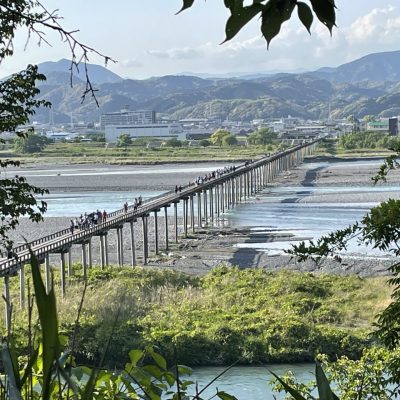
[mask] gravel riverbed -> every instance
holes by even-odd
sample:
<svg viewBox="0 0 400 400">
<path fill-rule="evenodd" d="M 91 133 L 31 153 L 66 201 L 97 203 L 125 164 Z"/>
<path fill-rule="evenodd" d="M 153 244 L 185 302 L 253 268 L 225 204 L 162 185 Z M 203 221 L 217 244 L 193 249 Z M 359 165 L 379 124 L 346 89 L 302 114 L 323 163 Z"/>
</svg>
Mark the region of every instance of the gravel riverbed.
<svg viewBox="0 0 400 400">
<path fill-rule="evenodd" d="M 149 265 L 161 268 L 173 268 L 192 274 L 202 274 L 220 264 L 236 265 L 243 268 L 263 267 L 269 270 L 276 270 L 281 268 L 343 274 L 357 274 L 363 276 L 387 274 L 387 269 L 393 261 L 389 258 L 357 257 L 345 257 L 341 265 L 330 258 L 316 265 L 313 261 L 299 263 L 285 255 L 272 255 L 265 251 L 237 246 L 242 243 L 260 243 L 276 241 L 289 241 L 294 237 L 291 233 L 269 231 L 257 232 L 250 227 L 232 228 L 226 225 L 223 218 L 206 228 L 196 229 L 196 233 L 190 233 L 188 240 L 181 238 L 175 244 L 172 219 L 168 223 L 169 250 L 165 252 L 165 221 L 162 215 L 158 217 L 158 231 L 160 236 L 159 255 L 154 254 L 154 218 L 150 217 L 148 222 L 150 243 L 149 248 L 150 261 Z M 129 174 L 126 167 L 85 166 L 79 167 L 80 173 L 76 174 L 77 167 L 65 166 L 50 167 L 41 165 L 41 173 L 29 173 L 30 169 L 26 169 L 30 183 L 58 191 L 103 189 L 108 191 L 133 188 L 138 191 L 156 187 L 160 191 L 169 190 L 177 184 L 186 182 L 213 169 L 220 167 L 224 164 L 211 163 L 189 164 L 184 167 L 159 166 L 156 170 L 147 166 L 132 166 L 135 173 Z M 326 166 L 320 166 L 312 169 L 298 168 L 281 175 L 272 185 L 279 186 L 296 186 L 300 185 L 304 187 L 333 186 L 370 185 L 372 176 L 376 173 L 379 163 L 362 162 L 355 168 L 349 169 L 345 162 L 333 162 Z M 399 174 L 391 173 L 387 184 L 381 184 L 377 190 L 365 193 L 313 194 L 300 198 L 300 202 L 354 203 L 383 201 L 389 198 L 400 198 L 400 194 L 392 189 L 391 185 L 400 183 Z M 42 223 L 34 224 L 23 218 L 13 237 L 16 242 L 29 241 L 54 232 L 69 226 L 70 218 L 46 217 Z M 136 253 L 138 263 L 142 263 L 142 224 L 139 220 L 135 225 Z M 130 264 L 131 257 L 129 225 L 123 229 L 124 246 L 124 263 Z M 110 263 L 117 264 L 115 231 L 111 231 L 108 241 Z M 93 264 L 99 264 L 99 238 L 94 238 L 92 242 Z M 74 261 L 80 261 L 81 246 L 73 246 L 72 256 Z M 52 255 L 51 262 L 55 265 L 59 263 L 59 255 Z M 182 234 L 182 220 L 179 219 L 179 233 Z M 105 170 L 111 173 L 104 175 L 100 173 Z M 87 172 L 82 178 L 82 170 Z"/>
</svg>

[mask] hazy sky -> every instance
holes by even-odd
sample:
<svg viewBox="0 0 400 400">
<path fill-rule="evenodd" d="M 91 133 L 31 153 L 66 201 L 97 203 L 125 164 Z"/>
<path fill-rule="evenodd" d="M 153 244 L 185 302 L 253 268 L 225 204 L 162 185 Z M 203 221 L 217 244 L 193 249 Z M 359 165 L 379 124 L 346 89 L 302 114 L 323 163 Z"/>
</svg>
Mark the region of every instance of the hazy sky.
<svg viewBox="0 0 400 400">
<path fill-rule="evenodd" d="M 223 4 L 223 0 L 196 0 L 194 7 L 178 15 L 174 15 L 181 6 L 181 0 L 63 0 L 42 0 L 49 10 L 59 9 L 59 14 L 64 17 L 63 24 L 68 30 L 79 29 L 78 39 L 117 60 L 118 64 L 110 64 L 109 68 L 123 77 L 140 78 L 185 72 L 220 74 L 231 72 L 244 73 L 313 69 L 325 66 L 335 66 L 373 52 L 400 50 L 400 5 L 396 2 L 389 3 L 377 0 L 337 0 L 338 11 L 337 26 L 332 37 L 320 23 L 314 22 L 312 37 L 299 23 L 296 16 L 293 21 L 285 23 L 279 37 L 272 41 L 269 52 L 260 34 L 259 21 L 255 20 L 242 30 L 234 40 L 222 45 L 218 45 L 224 38 L 224 26 L 228 13 Z M 42 45 L 38 48 L 34 36 L 25 51 L 26 32 L 19 32 L 15 41 L 15 55 L 0 65 L 0 76 L 4 76 L 23 68 L 29 63 L 36 63 L 70 57 L 68 47 L 54 34 L 48 33 L 47 37 L 53 46 Z M 94 56 L 89 59 L 94 63 L 102 63 L 100 58 Z"/>
</svg>

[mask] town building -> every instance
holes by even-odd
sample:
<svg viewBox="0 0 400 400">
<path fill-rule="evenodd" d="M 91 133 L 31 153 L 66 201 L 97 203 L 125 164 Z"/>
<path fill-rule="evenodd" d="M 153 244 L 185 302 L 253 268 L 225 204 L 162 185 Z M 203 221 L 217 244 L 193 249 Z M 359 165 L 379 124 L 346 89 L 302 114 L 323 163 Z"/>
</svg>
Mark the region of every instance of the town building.
<svg viewBox="0 0 400 400">
<path fill-rule="evenodd" d="M 156 124 L 156 112 L 151 110 L 130 110 L 126 108 L 120 111 L 105 113 L 101 115 L 100 122 L 101 129 L 105 130 L 105 127 L 110 125 L 114 126 L 127 125 L 131 125 Z"/>
<path fill-rule="evenodd" d="M 134 140 L 141 138 L 146 138 L 166 140 L 173 138 L 180 140 L 185 140 L 186 136 L 185 132 L 180 124 L 176 123 L 163 124 L 161 123 L 156 123 L 152 124 L 143 124 L 121 125 L 105 125 L 105 139 L 107 143 L 115 143 L 121 134 L 127 134 Z"/>
</svg>

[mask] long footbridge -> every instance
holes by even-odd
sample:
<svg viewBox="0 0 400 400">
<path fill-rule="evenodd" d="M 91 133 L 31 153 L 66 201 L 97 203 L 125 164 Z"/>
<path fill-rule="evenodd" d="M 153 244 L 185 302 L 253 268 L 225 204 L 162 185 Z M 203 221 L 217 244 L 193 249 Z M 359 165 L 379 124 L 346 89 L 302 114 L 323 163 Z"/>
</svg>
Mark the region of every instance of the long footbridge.
<svg viewBox="0 0 400 400">
<path fill-rule="evenodd" d="M 11 316 L 9 282 L 10 277 L 19 276 L 20 284 L 20 303 L 23 308 L 25 301 L 25 281 L 24 266 L 30 263 L 30 250 L 34 253 L 39 263 L 44 265 L 46 289 L 51 290 L 52 278 L 49 259 L 50 254 L 60 254 L 60 281 L 61 293 L 64 297 L 66 290 L 66 278 L 72 275 L 72 247 L 81 246 L 82 277 L 86 279 L 87 268 L 92 267 L 92 242 L 95 237 L 99 237 L 99 256 L 101 268 L 109 264 L 109 250 L 108 235 L 112 230 L 116 230 L 118 264 L 122 266 L 124 262 L 124 251 L 123 228 L 128 223 L 130 230 L 130 263 L 133 267 L 137 262 L 137 250 L 134 225 L 140 222 L 142 226 L 142 263 L 147 265 L 149 258 L 149 216 L 154 215 L 154 253 L 158 254 L 161 244 L 167 252 L 171 241 L 178 242 L 180 232 L 187 238 L 189 229 L 194 233 L 198 229 L 214 223 L 227 210 L 231 209 L 237 204 L 250 198 L 263 189 L 282 172 L 290 169 L 301 163 L 306 156 L 313 154 L 318 140 L 294 146 L 290 148 L 235 167 L 210 179 L 186 185 L 177 191 L 171 191 L 144 201 L 140 206 L 128 205 L 128 207 L 108 214 L 107 218 L 96 225 L 91 226 L 86 229 L 64 229 L 49 235 L 13 248 L 6 258 L 0 258 L 0 277 L 4 277 L 4 294 L 6 306 L 6 326 L 9 327 Z M 160 243 L 159 225 L 158 220 L 161 212 L 164 222 L 163 243 Z M 178 204 L 182 205 L 182 216 L 178 219 Z M 173 219 L 168 214 L 171 206 Z M 173 234 L 170 238 L 171 224 Z"/>
</svg>

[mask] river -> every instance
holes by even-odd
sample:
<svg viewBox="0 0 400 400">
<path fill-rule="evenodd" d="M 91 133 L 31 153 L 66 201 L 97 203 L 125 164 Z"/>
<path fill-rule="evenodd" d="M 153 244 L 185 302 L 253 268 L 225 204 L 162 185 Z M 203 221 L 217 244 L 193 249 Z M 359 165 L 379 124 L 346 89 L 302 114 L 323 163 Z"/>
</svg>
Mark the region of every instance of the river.
<svg viewBox="0 0 400 400">
<path fill-rule="evenodd" d="M 256 232 L 272 231 L 290 233 L 294 234 L 294 241 L 306 238 L 314 239 L 335 229 L 342 228 L 359 219 L 380 201 L 389 197 L 396 197 L 400 192 L 399 182 L 382 186 L 373 186 L 370 181 L 352 183 L 344 178 L 316 184 L 289 180 L 287 184 L 269 187 L 252 199 L 236 206 L 224 215 L 222 224 L 234 227 L 249 227 Z M 21 175 L 27 176 L 30 182 L 36 185 L 49 187 L 51 193 L 44 198 L 48 204 L 47 216 L 56 217 L 75 217 L 83 212 L 97 209 L 111 211 L 120 208 L 125 201 L 131 202 L 140 195 L 146 198 L 171 190 L 176 184 L 183 184 L 220 167 L 224 164 L 213 163 L 209 164 L 151 166 L 102 166 L 30 169 L 19 171 Z M 312 379 L 313 366 L 309 364 L 301 365 L 276 365 L 253 367 L 233 367 L 207 391 L 208 397 L 214 395 L 216 387 L 234 395 L 240 399 L 274 399 L 268 383 L 271 377 L 268 368 L 281 375 L 290 369 L 304 382 Z M 349 176 L 360 168 L 377 169 L 381 161 L 353 161 L 344 163 L 308 162 L 298 168 L 305 174 L 330 168 L 332 176 L 343 174 L 343 170 L 350 171 Z M 267 251 L 271 255 L 281 252 L 291 244 L 286 240 L 263 243 L 243 243 L 239 245 L 252 247 L 259 251 Z M 200 388 L 221 372 L 223 368 L 211 367 L 209 368 L 195 368 L 192 379 L 198 381 Z M 370 248 L 360 248 L 353 242 L 350 246 L 350 252 L 360 256 L 385 256 Z M 274 394 L 278 399 L 284 396 Z"/>
</svg>

